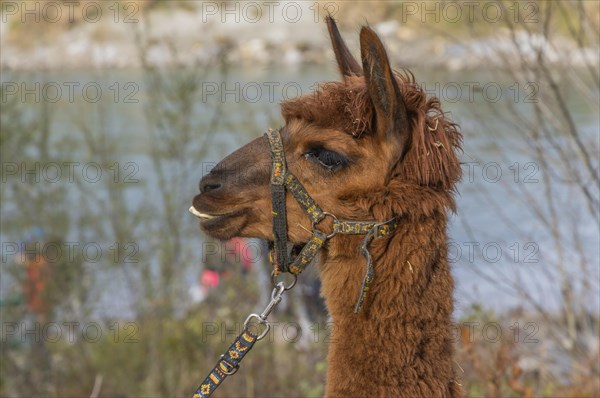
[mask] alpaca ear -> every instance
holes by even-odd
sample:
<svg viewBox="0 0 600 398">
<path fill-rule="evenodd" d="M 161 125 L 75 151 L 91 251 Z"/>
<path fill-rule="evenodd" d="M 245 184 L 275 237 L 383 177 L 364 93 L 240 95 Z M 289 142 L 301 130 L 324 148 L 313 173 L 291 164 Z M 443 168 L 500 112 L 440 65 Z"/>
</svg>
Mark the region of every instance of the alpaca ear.
<svg viewBox="0 0 600 398">
<path fill-rule="evenodd" d="M 366 26 L 361 29 L 360 38 L 361 55 L 363 66 L 364 75 L 370 97 L 375 109 L 377 134 L 384 138 L 393 131 L 405 132 L 408 126 L 408 122 L 406 108 L 397 83 L 389 63 L 386 51 L 381 41 L 374 31 L 369 27 Z"/>
<path fill-rule="evenodd" d="M 325 19 L 326 21 L 333 48 L 340 71 L 343 77 L 353 75 L 359 76 L 363 74 L 360 66 L 350 52 L 341 36 L 334 19 L 329 14 Z"/>
</svg>

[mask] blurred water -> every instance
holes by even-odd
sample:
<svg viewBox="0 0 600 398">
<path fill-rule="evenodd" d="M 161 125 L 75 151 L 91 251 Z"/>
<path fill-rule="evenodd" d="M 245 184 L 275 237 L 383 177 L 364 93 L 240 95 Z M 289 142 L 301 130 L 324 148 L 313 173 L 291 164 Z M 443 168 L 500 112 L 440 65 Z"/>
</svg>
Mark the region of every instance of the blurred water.
<svg viewBox="0 0 600 398">
<path fill-rule="evenodd" d="M 526 115 L 530 111 L 525 100 L 528 93 L 522 82 L 518 84 L 507 77 L 500 80 L 484 73 L 463 73 L 438 70 L 414 71 L 429 92 L 441 96 L 445 108 L 462 127 L 464 138 L 465 177 L 459 187 L 457 215 L 452 217 L 449 233 L 452 243 L 450 252 L 457 285 L 457 316 L 473 303 L 482 302 L 499 311 L 528 303 L 511 286 L 517 285 L 550 310 L 560 306 L 560 282 L 556 267 L 551 266 L 557 255 L 551 236 L 535 216 L 526 199 L 515 196 L 513 190 L 518 186 L 537 199 L 546 196 L 541 176 L 546 172 L 535 163 L 522 138 L 492 117 L 486 120 L 491 110 L 511 103 Z M 125 211 L 133 211 L 161 201 L 158 177 L 152 167 L 154 157 L 149 112 L 151 92 L 139 70 L 119 71 L 91 71 L 39 72 L 35 74 L 3 74 L 3 83 L 26 82 L 31 88 L 38 82 L 49 90 L 40 101 L 57 85 L 63 90 L 59 101 L 47 103 L 51 113 L 50 148 L 71 145 L 69 160 L 83 164 L 102 161 L 84 145 L 89 128 L 115 147 L 108 159 L 122 166 L 131 163 L 137 167 L 133 177 L 137 183 L 123 187 L 127 205 Z M 180 197 L 190 199 L 196 194 L 198 180 L 210 167 L 231 151 L 261 134 L 274 123 L 282 123 L 277 104 L 283 98 L 309 93 L 319 81 L 337 79 L 334 66 L 325 67 L 233 69 L 226 78 L 217 72 L 210 72 L 199 81 L 201 89 L 196 93 L 192 110 L 195 121 L 194 132 L 199 137 L 190 144 L 201 157 L 185 160 L 185 178 Z M 128 288 L 120 270 L 95 264 L 97 297 L 96 316 L 128 317 L 136 297 Z M 584 217 L 579 224 L 583 231 L 580 239 L 589 261 L 586 278 L 597 281 L 599 277 L 598 228 L 593 220 Z M 72 221 L 64 240 L 81 241 L 83 234 L 81 221 L 87 209 L 78 205 L 85 198 L 77 184 L 60 182 L 70 194 L 69 210 Z M 200 239 L 195 218 L 186 215 L 187 207 L 182 203 L 180 218 L 186 229 L 196 230 L 197 234 L 185 235 L 184 256 L 194 253 L 190 260 L 196 264 L 183 277 L 189 287 L 196 282 L 199 260 L 197 249 Z M 582 104 L 582 100 L 567 89 L 567 98 L 575 113 L 579 127 L 593 143 L 599 127 L 598 114 Z M 2 242 L 20 242 L 30 226 L 12 226 L 2 228 Z M 138 246 L 152 262 L 151 248 L 160 241 L 160 236 L 143 234 Z M 578 195 L 565 183 L 551 193 L 565 202 Z M 2 214 L 32 211 L 21 203 L 2 202 Z M 576 253 L 567 252 L 565 256 L 573 258 L 573 266 L 566 268 L 576 286 L 581 279 L 581 269 L 574 265 Z M 213 111 L 218 106 L 222 107 L 221 119 L 228 121 L 208 132 Z M 110 202 L 110 197 L 101 184 L 87 188 L 89 193 Z M 14 282 L 4 276 L 0 282 L 3 296 L 14 290 Z M 72 101 L 67 92 L 69 82 L 79 82 Z M 561 226 L 566 239 L 577 239 L 569 235 L 571 226 L 565 222 Z M 96 87 L 101 87 L 102 98 L 96 102 L 91 100 Z M 590 309 L 598 310 L 597 300 L 589 300 Z M 9 177 L 6 187 L 20 182 Z M 26 95 L 23 100 L 30 103 L 36 99 Z M 597 283 L 590 295 L 597 298 Z M 168 73 L 175 78 L 181 73 L 174 70 Z M 89 82 L 89 93 L 80 89 Z M 43 189 L 43 181 L 31 189 Z M 49 232 L 53 225 L 40 225 Z M 110 238 L 102 244 L 110 245 Z"/>
</svg>

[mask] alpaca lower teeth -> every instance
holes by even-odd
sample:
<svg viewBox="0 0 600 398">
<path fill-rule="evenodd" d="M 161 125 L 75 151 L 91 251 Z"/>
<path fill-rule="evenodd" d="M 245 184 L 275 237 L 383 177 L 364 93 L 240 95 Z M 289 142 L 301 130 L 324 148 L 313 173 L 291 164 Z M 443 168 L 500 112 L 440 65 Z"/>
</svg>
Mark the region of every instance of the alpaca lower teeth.
<svg viewBox="0 0 600 398">
<path fill-rule="evenodd" d="M 207 214 L 201 213 L 198 211 L 192 206 L 189 208 L 189 212 L 196 216 L 196 217 L 208 220 L 213 218 L 215 217 Z"/>
</svg>

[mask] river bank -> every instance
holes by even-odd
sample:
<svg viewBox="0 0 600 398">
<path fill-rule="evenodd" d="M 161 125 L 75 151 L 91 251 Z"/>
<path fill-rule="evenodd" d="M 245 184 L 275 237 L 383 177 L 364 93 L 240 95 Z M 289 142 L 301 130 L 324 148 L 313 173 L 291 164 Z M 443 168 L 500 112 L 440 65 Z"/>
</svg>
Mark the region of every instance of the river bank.
<svg viewBox="0 0 600 398">
<path fill-rule="evenodd" d="M 325 13 L 310 2 L 290 3 L 279 8 L 260 6 L 253 10 L 237 3 L 226 5 L 208 2 L 188 2 L 187 6 L 143 8 L 136 2 L 115 3 L 107 2 L 96 8 L 77 5 L 70 8 L 39 6 L 23 6 L 15 2 L 4 2 L 0 32 L 1 57 L 0 66 L 4 69 L 24 70 L 61 69 L 138 68 L 144 63 L 159 67 L 217 64 L 224 61 L 240 66 L 318 64 L 331 63 L 334 58 L 323 19 Z M 553 35 L 551 41 L 534 29 L 513 31 L 503 24 L 485 28 L 486 34 L 481 36 L 450 24 L 411 23 L 404 14 L 393 13 L 371 24 L 386 43 L 392 63 L 401 67 L 437 67 L 451 70 L 474 69 L 485 67 L 506 67 L 523 61 L 523 53 L 532 60 L 542 55 L 551 63 L 567 63 L 573 67 L 599 64 L 598 48 L 577 43 L 565 36 Z M 341 29 L 351 50 L 358 56 L 357 28 L 366 21 L 373 21 L 365 18 L 346 17 Z M 15 3 L 11 9 L 6 3 Z M 298 9 L 289 7 L 293 3 Z"/>
</svg>

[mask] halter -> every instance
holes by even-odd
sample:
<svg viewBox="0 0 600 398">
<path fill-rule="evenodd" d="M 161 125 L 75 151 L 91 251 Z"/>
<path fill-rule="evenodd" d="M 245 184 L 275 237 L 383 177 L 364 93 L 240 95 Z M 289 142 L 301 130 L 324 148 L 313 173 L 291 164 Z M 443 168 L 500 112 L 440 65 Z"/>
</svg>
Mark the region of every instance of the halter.
<svg viewBox="0 0 600 398">
<path fill-rule="evenodd" d="M 395 217 L 385 222 L 369 221 L 341 220 L 332 213 L 322 210 L 306 190 L 297 178 L 287 170 L 283 145 L 280 132 L 276 130 L 269 129 L 265 134 L 270 145 L 272 164 L 270 183 L 272 196 L 273 231 L 274 239 L 270 253 L 270 259 L 274 267 L 274 275 L 288 272 L 296 276 L 302 272 L 314 259 L 318 252 L 328 240 L 338 234 L 351 235 L 365 235 L 360 245 L 360 253 L 366 258 L 366 271 L 363 279 L 360 293 L 354 309 L 355 314 L 359 312 L 364 302 L 367 292 L 374 277 L 374 270 L 371 256 L 368 250 L 369 243 L 374 239 L 387 236 L 397 227 L 399 220 Z M 287 243 L 287 229 L 285 197 L 286 191 L 290 192 L 308 216 L 312 224 L 312 235 L 308 242 L 300 249 L 288 254 Z M 333 230 L 329 235 L 316 227 L 327 217 L 333 218 Z M 289 258 L 298 252 L 294 259 Z"/>
</svg>

